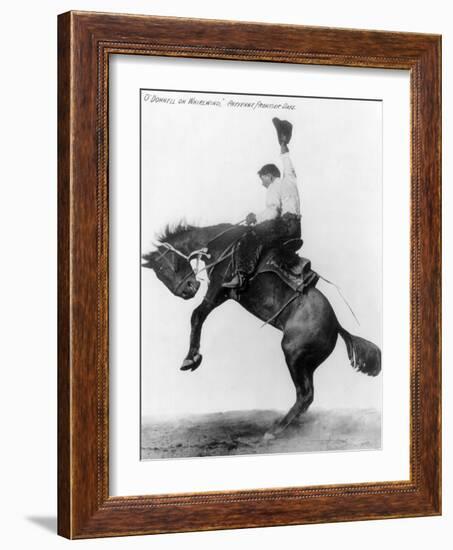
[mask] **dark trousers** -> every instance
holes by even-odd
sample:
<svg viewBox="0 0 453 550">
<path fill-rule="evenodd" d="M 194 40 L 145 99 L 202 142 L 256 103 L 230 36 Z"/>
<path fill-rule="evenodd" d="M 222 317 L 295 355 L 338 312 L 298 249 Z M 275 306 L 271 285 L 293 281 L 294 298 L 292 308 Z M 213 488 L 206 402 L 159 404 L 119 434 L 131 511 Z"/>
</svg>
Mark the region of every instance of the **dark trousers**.
<svg viewBox="0 0 453 550">
<path fill-rule="evenodd" d="M 286 241 L 301 238 L 301 225 L 300 223 L 301 217 L 294 214 L 286 213 L 284 215 L 274 219 L 265 221 L 249 228 L 238 244 L 236 255 L 236 271 L 249 276 L 253 273 L 257 266 L 258 261 L 263 251 L 276 247 L 281 248 Z"/>
</svg>

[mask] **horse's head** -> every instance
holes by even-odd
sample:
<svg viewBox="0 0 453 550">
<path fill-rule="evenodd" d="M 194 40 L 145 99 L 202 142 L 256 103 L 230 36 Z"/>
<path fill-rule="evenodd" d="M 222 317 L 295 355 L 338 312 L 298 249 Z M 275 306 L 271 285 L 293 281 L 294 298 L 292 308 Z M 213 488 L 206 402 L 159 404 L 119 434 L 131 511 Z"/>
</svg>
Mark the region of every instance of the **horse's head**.
<svg viewBox="0 0 453 550">
<path fill-rule="evenodd" d="M 145 261 L 142 265 L 142 267 L 153 269 L 159 279 L 174 295 L 187 300 L 194 297 L 200 287 L 200 283 L 197 279 L 189 261 L 175 251 L 162 245 L 157 247 L 157 250 L 142 256 Z"/>
</svg>

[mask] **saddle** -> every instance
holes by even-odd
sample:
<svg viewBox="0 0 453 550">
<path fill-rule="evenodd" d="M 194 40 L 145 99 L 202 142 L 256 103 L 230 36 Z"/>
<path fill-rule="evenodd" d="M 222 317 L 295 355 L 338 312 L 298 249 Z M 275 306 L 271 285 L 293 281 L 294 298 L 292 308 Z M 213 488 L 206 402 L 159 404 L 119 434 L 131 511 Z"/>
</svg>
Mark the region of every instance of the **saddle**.
<svg viewBox="0 0 453 550">
<path fill-rule="evenodd" d="M 275 274 L 294 291 L 304 293 L 308 288 L 316 285 L 319 279 L 319 275 L 311 269 L 311 260 L 298 256 L 294 250 L 294 245 L 282 248 L 274 248 L 270 249 L 263 254 L 251 279 L 255 278 L 262 273 L 271 272 Z"/>
</svg>

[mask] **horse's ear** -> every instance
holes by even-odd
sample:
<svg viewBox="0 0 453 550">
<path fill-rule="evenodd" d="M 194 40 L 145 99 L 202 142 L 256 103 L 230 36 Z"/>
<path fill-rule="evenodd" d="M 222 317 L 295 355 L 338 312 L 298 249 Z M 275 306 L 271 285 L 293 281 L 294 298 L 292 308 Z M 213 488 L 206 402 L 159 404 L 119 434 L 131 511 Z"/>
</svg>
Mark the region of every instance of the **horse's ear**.
<svg viewBox="0 0 453 550">
<path fill-rule="evenodd" d="M 154 256 L 155 252 L 151 252 L 142 255 L 142 260 L 144 260 L 144 263 L 140 264 L 143 266 L 141 267 L 151 268 L 151 270 L 154 266 Z"/>
</svg>

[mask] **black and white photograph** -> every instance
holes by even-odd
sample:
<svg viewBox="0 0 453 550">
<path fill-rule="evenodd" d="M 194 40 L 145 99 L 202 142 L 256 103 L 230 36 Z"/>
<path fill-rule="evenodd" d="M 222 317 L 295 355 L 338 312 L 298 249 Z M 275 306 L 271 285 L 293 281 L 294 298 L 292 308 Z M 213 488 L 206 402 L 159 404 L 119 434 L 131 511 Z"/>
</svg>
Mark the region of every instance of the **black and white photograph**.
<svg viewBox="0 0 453 550">
<path fill-rule="evenodd" d="M 278 453 L 373 450 L 381 449 L 382 387 L 381 361 L 382 331 L 382 101 L 365 98 L 304 97 L 196 91 L 140 89 L 141 194 L 141 460 Z"/>
</svg>

